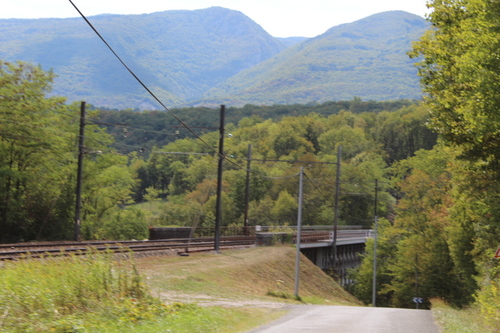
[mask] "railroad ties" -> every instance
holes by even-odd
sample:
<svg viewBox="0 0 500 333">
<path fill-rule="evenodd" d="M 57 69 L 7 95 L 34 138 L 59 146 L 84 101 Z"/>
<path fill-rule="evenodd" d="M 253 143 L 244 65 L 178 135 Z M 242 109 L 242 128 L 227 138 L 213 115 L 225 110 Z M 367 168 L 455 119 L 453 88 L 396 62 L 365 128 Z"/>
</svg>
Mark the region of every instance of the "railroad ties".
<svg viewBox="0 0 500 333">
<path fill-rule="evenodd" d="M 185 255 L 191 252 L 197 252 L 212 251 L 214 248 L 214 242 L 213 238 L 208 238 L 181 239 L 128 241 L 102 241 L 80 242 L 51 242 L 8 244 L 0 244 L 0 260 L 16 260 L 26 258 L 38 258 L 52 256 L 63 256 L 73 254 L 82 255 L 97 251 L 110 251 L 116 253 L 123 253 L 132 252 L 136 253 L 159 252 L 161 251 L 173 254 Z M 249 236 L 232 236 L 227 237 L 222 237 L 220 244 L 222 248 L 229 248 L 255 245 L 255 237 Z"/>
</svg>

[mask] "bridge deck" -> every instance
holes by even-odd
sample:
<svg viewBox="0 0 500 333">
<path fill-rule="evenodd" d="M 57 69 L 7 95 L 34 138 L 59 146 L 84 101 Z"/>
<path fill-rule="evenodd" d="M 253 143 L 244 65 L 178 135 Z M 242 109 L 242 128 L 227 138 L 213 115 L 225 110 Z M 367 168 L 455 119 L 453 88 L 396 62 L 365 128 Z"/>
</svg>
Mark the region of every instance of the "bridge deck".
<svg viewBox="0 0 500 333">
<path fill-rule="evenodd" d="M 362 237 L 358 238 L 341 238 L 337 239 L 336 245 L 338 246 L 345 245 L 358 244 L 365 243 L 367 238 L 368 237 Z M 333 240 L 330 240 L 326 241 L 319 241 L 312 243 L 301 243 L 300 246 L 301 249 L 310 248 L 330 247 L 333 246 Z"/>
<path fill-rule="evenodd" d="M 310 232 L 306 232 L 301 238 L 300 248 L 313 248 L 328 247 L 333 246 L 333 231 L 328 233 Z M 358 244 L 365 243 L 367 239 L 372 237 L 372 230 L 339 230 L 338 235 L 336 241 L 337 246 L 354 244 Z"/>
</svg>

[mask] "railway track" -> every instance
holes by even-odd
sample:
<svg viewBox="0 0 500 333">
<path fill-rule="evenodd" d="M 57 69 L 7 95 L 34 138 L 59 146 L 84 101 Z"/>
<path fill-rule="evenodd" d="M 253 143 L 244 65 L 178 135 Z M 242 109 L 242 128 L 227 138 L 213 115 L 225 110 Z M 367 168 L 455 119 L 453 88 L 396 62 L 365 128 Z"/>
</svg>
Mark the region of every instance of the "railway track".
<svg viewBox="0 0 500 333">
<path fill-rule="evenodd" d="M 33 258 L 37 258 L 49 256 L 60 256 L 72 254 L 84 254 L 94 251 L 111 251 L 117 253 L 131 252 L 138 253 L 158 252 L 162 251 L 166 253 L 169 251 L 173 254 L 177 253 L 183 255 L 190 252 L 197 252 L 210 251 L 214 249 L 214 237 L 203 237 L 190 239 L 185 238 L 179 239 L 169 239 L 134 241 L 107 241 L 73 242 L 69 241 L 63 242 L 26 243 L 18 244 L 0 244 L 0 261 L 7 260 L 15 260 L 27 257 Z M 257 243 L 255 236 L 225 236 L 220 238 L 219 248 L 223 249 L 246 246 L 251 246 Z M 301 243 L 310 243 L 331 241 L 333 236 L 332 231 L 304 231 L 301 236 Z M 338 235 L 338 240 L 349 238 L 369 237 L 370 230 L 339 230 Z M 291 243 L 296 243 L 296 235 L 291 236 Z"/>
<path fill-rule="evenodd" d="M 24 258 L 38 258 L 50 256 L 62 256 L 72 254 L 85 254 L 97 251 L 111 251 L 115 253 L 122 253 L 131 251 L 135 253 L 160 252 L 160 251 L 176 253 L 184 255 L 190 252 L 197 252 L 210 251 L 214 249 L 214 242 L 213 238 L 197 238 L 195 239 L 180 239 L 133 241 L 104 241 L 82 242 L 57 242 L 35 243 L 11 244 L 0 244 L 0 260 L 16 260 Z M 256 245 L 255 237 L 249 236 L 236 236 L 232 237 L 221 237 L 220 242 L 220 248 L 229 248 Z"/>
</svg>

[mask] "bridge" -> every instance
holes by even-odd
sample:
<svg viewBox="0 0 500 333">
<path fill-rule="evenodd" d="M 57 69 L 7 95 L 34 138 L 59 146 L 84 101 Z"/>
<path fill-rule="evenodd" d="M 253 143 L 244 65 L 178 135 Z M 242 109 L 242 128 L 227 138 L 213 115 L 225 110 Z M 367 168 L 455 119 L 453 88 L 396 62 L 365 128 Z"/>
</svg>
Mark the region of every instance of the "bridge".
<svg viewBox="0 0 500 333">
<path fill-rule="evenodd" d="M 327 226 L 302 226 L 300 246 L 301 253 L 317 266 L 326 271 L 333 272 L 340 284 L 344 285 L 349 284 L 347 273 L 349 269 L 357 267 L 361 264 L 361 259 L 360 255 L 364 253 L 366 240 L 373 237 L 373 231 L 368 229 L 361 229 L 360 227 L 342 226 L 338 228 L 336 240 L 334 236 L 333 227 Z M 257 242 L 263 246 L 272 242 L 291 243 L 296 244 L 296 227 L 262 227 L 256 231 Z"/>
</svg>

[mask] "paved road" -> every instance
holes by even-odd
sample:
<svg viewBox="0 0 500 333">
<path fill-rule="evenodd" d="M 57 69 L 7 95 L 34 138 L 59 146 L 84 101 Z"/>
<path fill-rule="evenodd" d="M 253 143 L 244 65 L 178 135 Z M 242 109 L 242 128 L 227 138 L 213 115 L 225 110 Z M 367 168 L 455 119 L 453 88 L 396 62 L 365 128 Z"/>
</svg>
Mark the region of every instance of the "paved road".
<svg viewBox="0 0 500 333">
<path fill-rule="evenodd" d="M 431 311 L 421 310 L 386 308 L 331 306 L 304 305 L 295 307 L 291 312 L 280 319 L 250 332 L 251 333 L 304 333 L 308 332 L 321 333 L 370 333 L 374 332 L 379 333 L 440 333 L 438 326 L 434 322 Z"/>
</svg>

